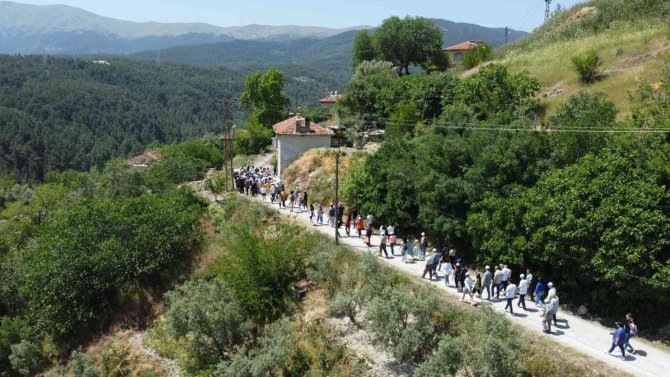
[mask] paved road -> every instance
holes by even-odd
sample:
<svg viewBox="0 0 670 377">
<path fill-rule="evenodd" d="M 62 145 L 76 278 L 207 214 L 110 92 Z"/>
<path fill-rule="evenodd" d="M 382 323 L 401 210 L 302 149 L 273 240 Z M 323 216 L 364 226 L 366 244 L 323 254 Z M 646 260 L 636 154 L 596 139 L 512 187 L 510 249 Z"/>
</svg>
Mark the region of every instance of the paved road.
<svg viewBox="0 0 670 377">
<path fill-rule="evenodd" d="M 604 327 L 595 322 L 583 319 L 560 310 L 558 315 L 559 323 L 558 327 L 552 327 L 552 335 L 542 333 L 542 328 L 539 311 L 532 302 L 527 302 L 527 312 L 520 308 L 514 307 L 515 315 L 506 314 L 512 321 L 543 336 L 550 336 L 557 341 L 613 367 L 637 376 L 654 376 L 658 377 L 670 375 L 670 353 L 638 338 L 633 338 L 631 343 L 636 349 L 636 353 L 632 355 L 628 353 L 626 361 L 606 353 L 610 346 L 612 329 Z M 380 258 L 385 262 L 400 270 L 405 271 L 416 276 L 420 276 L 424 267 L 424 262 L 404 263 L 399 255 L 400 248 L 396 247 L 396 256 L 388 259 Z M 289 216 L 305 226 L 334 237 L 334 228 L 327 226 L 313 226 L 309 219 L 308 211 L 291 214 L 288 210 L 282 209 L 278 211 L 285 216 Z M 362 252 L 372 252 L 376 254 L 377 250 L 374 246 L 379 244 L 379 236 L 373 236 L 373 249 L 369 249 L 359 237 L 344 237 L 340 238 L 341 243 L 348 245 Z M 444 280 L 430 281 L 426 279 L 425 282 L 460 297 L 455 288 L 445 286 Z M 502 312 L 507 301 L 501 300 L 484 304 L 491 305 L 498 311 Z M 268 206 L 277 209 L 277 205 L 266 202 Z M 262 199 L 254 196 L 253 200 L 262 203 Z M 618 347 L 612 354 L 619 355 Z M 344 235 L 343 227 L 339 232 Z M 560 297 L 560 286 L 558 292 Z"/>
</svg>

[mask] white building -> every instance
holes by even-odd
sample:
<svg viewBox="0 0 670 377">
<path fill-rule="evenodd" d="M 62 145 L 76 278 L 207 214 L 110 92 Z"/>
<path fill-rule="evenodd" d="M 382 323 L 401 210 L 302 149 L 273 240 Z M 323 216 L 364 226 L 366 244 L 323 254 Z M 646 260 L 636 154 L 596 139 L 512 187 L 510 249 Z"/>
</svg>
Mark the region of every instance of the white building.
<svg viewBox="0 0 670 377">
<path fill-rule="evenodd" d="M 299 114 L 274 125 L 273 129 L 276 135 L 274 143 L 275 150 L 277 154 L 278 168 L 277 174 L 281 177 L 282 171 L 307 151 L 311 149 L 331 146 L 331 139 L 334 134 L 333 132 L 315 123 L 310 122 L 309 118 L 303 118 Z"/>
</svg>

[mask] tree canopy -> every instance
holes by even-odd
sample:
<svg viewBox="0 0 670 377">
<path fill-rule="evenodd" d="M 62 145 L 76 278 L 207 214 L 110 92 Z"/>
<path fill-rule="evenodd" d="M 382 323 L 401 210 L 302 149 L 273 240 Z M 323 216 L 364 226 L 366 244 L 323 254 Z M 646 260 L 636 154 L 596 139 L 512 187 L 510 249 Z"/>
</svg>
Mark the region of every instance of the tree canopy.
<svg viewBox="0 0 670 377">
<path fill-rule="evenodd" d="M 290 101 L 284 90 L 285 80 L 284 74 L 276 68 L 271 68 L 265 72 L 255 72 L 248 76 L 245 85 L 245 89 L 240 98 L 240 102 L 248 112 L 251 120 L 269 128 L 276 123 L 284 119 L 286 115 L 286 109 Z"/>
</svg>

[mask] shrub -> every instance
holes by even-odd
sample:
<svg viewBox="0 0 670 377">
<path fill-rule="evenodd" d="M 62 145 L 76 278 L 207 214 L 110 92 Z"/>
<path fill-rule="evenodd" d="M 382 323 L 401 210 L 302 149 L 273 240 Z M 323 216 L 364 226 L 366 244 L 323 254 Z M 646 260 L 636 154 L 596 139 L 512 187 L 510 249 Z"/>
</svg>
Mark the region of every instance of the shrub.
<svg viewBox="0 0 670 377">
<path fill-rule="evenodd" d="M 415 370 L 414 377 L 431 377 L 448 375 L 452 376 L 456 376 L 459 371 L 463 366 L 464 362 L 464 358 L 463 351 L 467 345 L 465 337 L 455 337 L 445 334 L 440 337 L 437 352 L 431 356 Z"/>
<path fill-rule="evenodd" d="M 70 370 L 73 375 L 79 377 L 96 377 L 100 376 L 100 370 L 94 366 L 95 362 L 95 358 L 83 352 L 73 351 L 70 358 L 69 367 Z"/>
<path fill-rule="evenodd" d="M 464 53 L 463 64 L 464 69 L 471 69 L 484 62 L 491 60 L 493 57 L 493 50 L 491 46 L 485 43 L 478 43 L 477 46 L 468 50 Z"/>
<path fill-rule="evenodd" d="M 234 136 L 234 147 L 235 153 L 240 153 L 246 155 L 253 155 L 258 154 L 260 150 L 270 145 L 273 133 L 273 131 L 257 123 L 249 122 L 244 127 L 244 128 L 236 132 Z"/>
<path fill-rule="evenodd" d="M 22 338 L 25 338 L 27 330 L 26 324 L 18 318 L 2 317 L 0 321 L 0 374 L 5 371 L 9 371 L 11 369 L 10 356 L 12 352 L 11 346 L 20 343 Z"/>
<path fill-rule="evenodd" d="M 438 330 L 434 325 L 433 319 L 435 310 L 439 303 L 435 295 L 425 290 L 421 290 L 419 294 L 410 291 L 410 286 L 401 285 L 387 289 L 371 300 L 367 314 L 368 326 L 377 341 L 390 350 L 399 360 L 406 362 L 420 360 L 429 353 L 435 345 L 435 335 Z"/>
<path fill-rule="evenodd" d="M 25 340 L 11 346 L 11 352 L 9 359 L 13 370 L 14 370 L 23 376 L 33 376 L 42 370 L 46 366 L 47 362 L 46 358 L 42 351 L 41 347 L 38 344 Z"/>
<path fill-rule="evenodd" d="M 25 273 L 25 282 L 20 290 L 28 300 L 31 313 L 39 329 L 51 334 L 61 343 L 74 341 L 79 336 L 85 336 L 93 324 L 104 325 L 103 320 L 112 314 L 110 308 L 123 293 L 140 286 L 156 283 L 158 275 L 175 267 L 200 246 L 201 232 L 196 226 L 202 212 L 202 202 L 189 190 L 180 190 L 166 195 L 146 195 L 136 198 L 96 199 L 81 202 L 71 206 L 61 214 L 54 216 L 42 227 L 36 248 L 26 249 L 21 267 Z"/>
<path fill-rule="evenodd" d="M 571 60 L 574 70 L 578 73 L 580 81 L 585 84 L 589 84 L 595 82 L 598 78 L 598 69 L 601 65 L 601 61 L 599 57 L 595 51 L 593 51 L 582 55 L 573 57 Z"/>
<path fill-rule="evenodd" d="M 236 344 L 240 344 L 242 340 L 251 330 L 254 326 L 246 317 L 230 291 L 221 280 L 216 279 L 210 282 L 200 280 L 196 281 L 190 281 L 165 295 L 168 307 L 165 315 L 168 331 L 176 338 L 187 337 L 187 347 L 194 356 L 202 360 L 203 364 L 215 364 L 220 360 L 226 358 Z"/>
</svg>

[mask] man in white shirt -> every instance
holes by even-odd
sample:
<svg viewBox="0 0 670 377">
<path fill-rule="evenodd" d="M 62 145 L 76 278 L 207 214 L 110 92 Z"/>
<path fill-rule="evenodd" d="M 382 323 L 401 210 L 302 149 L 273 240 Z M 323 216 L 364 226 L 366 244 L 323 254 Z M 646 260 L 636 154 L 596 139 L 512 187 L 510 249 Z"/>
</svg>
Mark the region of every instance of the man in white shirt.
<svg viewBox="0 0 670 377">
<path fill-rule="evenodd" d="M 515 297 L 517 286 L 510 280 L 508 280 L 508 284 L 507 287 L 505 291 L 505 295 L 507 299 L 507 304 L 504 310 L 506 310 L 509 306 L 510 312 L 513 316 L 514 315 L 513 310 L 513 301 Z"/>
<path fill-rule="evenodd" d="M 464 282 L 463 293 L 462 297 L 460 301 L 464 301 L 466 293 L 467 294 L 469 294 L 472 305 L 476 305 L 475 304 L 473 296 L 473 291 L 474 281 L 471 276 L 469 272 L 466 273 L 466 278 Z"/>
<path fill-rule="evenodd" d="M 555 287 L 552 282 L 549 282 L 547 286 L 549 290 L 547 297 L 544 302 L 547 304 L 551 303 L 553 298 L 557 297 L 557 291 Z M 552 312 L 552 316 L 555 326 L 557 323 L 557 319 L 556 314 L 558 310 L 558 304 L 556 304 L 556 308 L 557 309 Z"/>
<path fill-rule="evenodd" d="M 525 296 L 527 293 L 529 285 L 529 281 L 526 279 L 524 274 L 520 274 L 520 280 L 518 288 L 519 290 L 519 300 L 517 304 L 518 307 L 523 307 L 524 311 L 526 311 L 527 310 L 525 304 Z"/>
<path fill-rule="evenodd" d="M 503 278 L 502 281 L 502 289 L 505 290 L 507 286 L 507 285 L 510 281 L 512 272 L 508 267 L 506 264 L 505 264 L 502 269 Z"/>
</svg>

